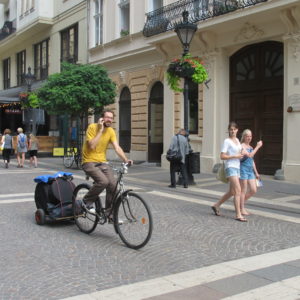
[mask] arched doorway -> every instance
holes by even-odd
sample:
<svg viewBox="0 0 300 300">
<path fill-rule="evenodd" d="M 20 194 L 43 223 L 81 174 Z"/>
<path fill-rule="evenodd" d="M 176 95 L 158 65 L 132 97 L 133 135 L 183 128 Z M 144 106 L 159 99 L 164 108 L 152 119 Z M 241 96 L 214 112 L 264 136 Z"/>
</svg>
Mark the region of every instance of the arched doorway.
<svg viewBox="0 0 300 300">
<path fill-rule="evenodd" d="M 156 82 L 153 86 L 151 90 L 150 95 L 148 109 L 148 162 L 161 162 L 161 155 L 163 151 L 163 84 L 160 82 Z"/>
<path fill-rule="evenodd" d="M 233 55 L 230 59 L 230 120 L 236 121 L 240 127 L 240 135 L 245 128 L 251 129 L 253 133 L 253 147 L 259 139 L 263 140 L 264 146 L 257 152 L 255 159 L 259 173 L 273 175 L 277 169 L 281 169 L 283 141 L 283 47 L 282 43 L 272 41 L 251 45 L 243 48 Z"/>
<path fill-rule="evenodd" d="M 131 146 L 131 95 L 128 87 L 124 87 L 121 92 L 120 96 L 119 107 L 119 143 L 124 152 L 130 152 Z"/>
</svg>

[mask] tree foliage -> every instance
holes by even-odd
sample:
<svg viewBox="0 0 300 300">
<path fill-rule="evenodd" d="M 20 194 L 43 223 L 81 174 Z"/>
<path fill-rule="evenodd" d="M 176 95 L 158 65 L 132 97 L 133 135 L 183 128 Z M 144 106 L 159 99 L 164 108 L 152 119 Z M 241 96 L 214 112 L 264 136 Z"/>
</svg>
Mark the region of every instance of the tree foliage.
<svg viewBox="0 0 300 300">
<path fill-rule="evenodd" d="M 69 115 L 81 117 L 86 114 L 100 113 L 104 106 L 112 104 L 116 95 L 116 87 L 114 82 L 108 77 L 107 72 L 102 66 L 96 65 L 76 65 L 67 63 L 63 63 L 61 73 L 56 73 L 49 76 L 45 85 L 38 90 L 38 95 L 40 107 L 44 109 L 51 114 L 69 114 Z"/>
</svg>

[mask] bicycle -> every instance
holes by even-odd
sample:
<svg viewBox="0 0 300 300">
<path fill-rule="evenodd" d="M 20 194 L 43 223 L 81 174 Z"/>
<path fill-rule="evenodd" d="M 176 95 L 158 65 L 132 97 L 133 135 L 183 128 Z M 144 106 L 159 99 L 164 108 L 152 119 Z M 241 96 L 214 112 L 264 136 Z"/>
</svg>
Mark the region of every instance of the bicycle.
<svg viewBox="0 0 300 300">
<path fill-rule="evenodd" d="M 76 148 L 72 147 L 67 149 L 67 153 L 64 155 L 63 159 L 63 163 L 66 168 L 71 168 L 74 163 L 75 162 L 78 168 L 81 169 L 82 169 L 81 161 L 82 162 L 81 156 L 81 152 Z"/>
<path fill-rule="evenodd" d="M 141 248 L 147 244 L 151 237 L 153 228 L 153 221 L 151 212 L 146 202 L 141 196 L 129 190 L 125 190 L 123 180 L 123 176 L 127 173 L 129 164 L 122 163 L 120 169 L 113 168 L 117 173 L 117 183 L 112 198 L 112 207 L 108 210 L 103 208 L 100 195 L 95 203 L 95 213 L 90 212 L 85 206 L 83 199 L 91 187 L 89 184 L 84 183 L 77 186 L 74 191 L 73 196 L 73 211 L 75 223 L 81 231 L 88 234 L 94 231 L 98 223 L 102 225 L 112 220 L 116 232 L 127 247 L 135 249 Z"/>
</svg>

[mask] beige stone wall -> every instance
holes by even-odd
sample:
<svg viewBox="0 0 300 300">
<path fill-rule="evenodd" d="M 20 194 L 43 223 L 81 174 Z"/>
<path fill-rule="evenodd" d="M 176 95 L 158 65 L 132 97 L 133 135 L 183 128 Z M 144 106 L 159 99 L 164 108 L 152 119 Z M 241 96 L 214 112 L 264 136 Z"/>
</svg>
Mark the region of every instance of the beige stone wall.
<svg viewBox="0 0 300 300">
<path fill-rule="evenodd" d="M 118 107 L 119 97 L 123 87 L 127 86 L 131 93 L 131 129 L 132 127 L 131 135 L 131 151 L 141 151 L 148 152 L 148 105 L 149 97 L 152 85 L 157 81 L 163 82 L 164 68 L 160 67 L 154 70 L 151 68 L 136 70 L 129 72 L 124 72 L 111 74 L 111 79 L 116 83 L 118 92 L 115 104 L 110 106 L 118 115 Z M 118 133 L 118 123 L 115 127 Z M 117 116 L 114 120 L 118 120 Z"/>
<path fill-rule="evenodd" d="M 159 67 L 154 70 L 151 68 L 115 73 L 110 75 L 111 79 L 116 83 L 118 93 L 114 104 L 107 106 L 115 112 L 114 128 L 119 132 L 118 122 L 119 118 L 118 113 L 118 106 L 120 94 L 123 88 L 127 86 L 131 93 L 131 126 L 132 130 L 131 143 L 131 152 L 143 152 L 145 158 L 147 157 L 148 145 L 148 103 L 152 86 L 157 81 L 164 82 L 164 67 Z M 174 103 L 174 126 L 171 134 L 177 133 L 179 129 L 183 127 L 183 93 L 171 93 L 173 99 L 169 99 Z M 192 138 L 192 148 L 198 151 L 201 147 L 203 132 L 203 85 L 199 85 L 199 95 L 198 114 L 199 118 L 198 123 L 198 135 L 192 135 L 197 138 Z M 161 121 L 165 125 L 168 121 L 165 114 L 165 119 Z M 172 116 L 173 112 L 168 112 L 167 115 Z M 164 99 L 165 106 L 168 99 Z M 168 110 L 168 107 L 164 106 L 164 110 Z M 160 129 L 163 130 L 163 124 Z"/>
</svg>

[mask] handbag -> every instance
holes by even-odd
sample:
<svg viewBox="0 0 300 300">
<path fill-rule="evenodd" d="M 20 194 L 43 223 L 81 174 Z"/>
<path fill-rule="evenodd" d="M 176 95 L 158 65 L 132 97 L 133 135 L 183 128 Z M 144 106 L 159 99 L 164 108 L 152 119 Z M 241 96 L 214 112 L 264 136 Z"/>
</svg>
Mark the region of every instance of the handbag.
<svg viewBox="0 0 300 300">
<path fill-rule="evenodd" d="M 167 152 L 166 157 L 167 160 L 171 162 L 179 162 L 177 163 L 181 162 L 182 158 L 182 156 L 180 152 L 179 142 L 179 138 L 177 134 L 177 150 L 173 150 L 169 149 Z"/>
<path fill-rule="evenodd" d="M 1 145 L 0 150 L 3 150 L 4 148 L 5 143 L 4 141 Z"/>
<path fill-rule="evenodd" d="M 228 183 L 229 180 L 228 179 L 226 176 L 225 170 L 225 166 L 224 161 L 219 168 L 217 172 L 216 179 L 224 183 Z"/>
</svg>

